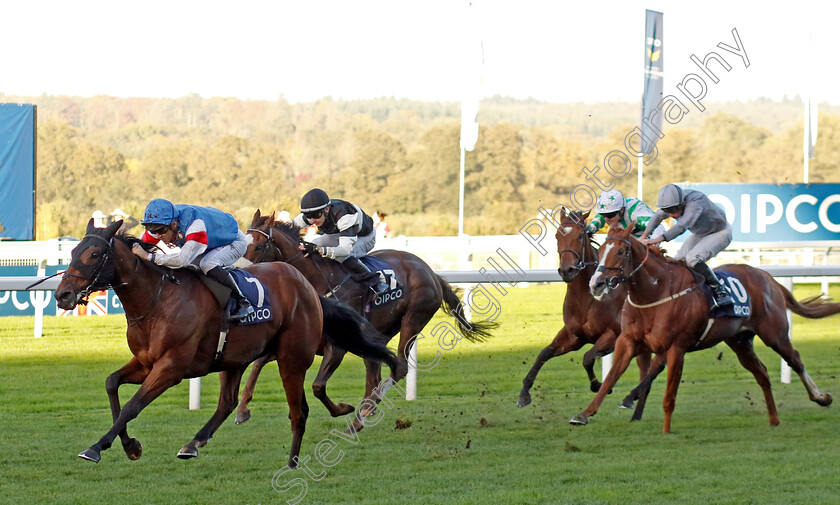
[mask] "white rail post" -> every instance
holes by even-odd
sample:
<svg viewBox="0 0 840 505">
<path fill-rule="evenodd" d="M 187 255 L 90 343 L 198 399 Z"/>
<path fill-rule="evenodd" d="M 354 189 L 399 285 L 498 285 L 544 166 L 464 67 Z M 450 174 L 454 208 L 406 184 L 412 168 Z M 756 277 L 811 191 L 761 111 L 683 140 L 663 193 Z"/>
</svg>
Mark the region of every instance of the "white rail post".
<svg viewBox="0 0 840 505">
<path fill-rule="evenodd" d="M 34 338 L 41 338 L 43 333 L 43 318 L 45 305 L 49 298 L 46 295 L 47 291 L 33 291 L 30 295 L 35 312 L 34 317 Z M 44 277 L 45 275 L 47 260 L 45 259 L 39 262 L 39 263 L 36 275 L 39 277 Z"/>
<path fill-rule="evenodd" d="M 409 350 L 408 369 L 406 377 L 406 401 L 412 401 L 416 400 L 417 384 L 417 339 L 414 339 L 411 343 Z"/>
<path fill-rule="evenodd" d="M 613 362 L 613 353 L 611 353 L 606 355 L 601 358 L 602 370 L 602 377 L 601 381 L 603 382 L 608 374 L 612 366 Z"/>
<path fill-rule="evenodd" d="M 201 392 L 201 377 L 196 377 L 189 380 L 189 410 L 199 410 L 200 408 L 201 400 L 200 396 Z"/>
<path fill-rule="evenodd" d="M 781 368 L 780 379 L 782 383 L 789 384 L 791 381 L 791 370 L 787 363 L 781 358 Z M 789 339 L 792 341 L 793 337 L 793 314 L 791 310 L 787 309 L 786 311 L 786 315 L 789 327 L 788 334 Z M 793 291 L 793 277 L 784 277 L 781 284 L 790 291 Z"/>
</svg>

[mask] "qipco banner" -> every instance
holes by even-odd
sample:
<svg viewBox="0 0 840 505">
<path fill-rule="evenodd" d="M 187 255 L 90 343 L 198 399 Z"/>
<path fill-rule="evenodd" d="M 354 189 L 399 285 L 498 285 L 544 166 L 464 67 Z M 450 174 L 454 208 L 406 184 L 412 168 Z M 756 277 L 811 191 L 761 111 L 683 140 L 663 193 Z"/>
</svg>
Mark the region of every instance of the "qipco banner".
<svg viewBox="0 0 840 505">
<path fill-rule="evenodd" d="M 119 299 L 112 290 L 94 292 L 89 296 L 87 305 L 78 305 L 74 310 L 66 311 L 57 307 L 52 291 L 12 291 L 4 290 L 0 285 L 0 316 L 30 316 L 35 314 L 36 308 L 43 309 L 45 315 L 68 316 L 122 314 L 124 310 Z M 37 276 L 37 268 L 33 266 L 2 266 L 0 270 L 0 276 Z M 53 274 L 67 267 L 49 266 L 45 269 L 47 275 Z"/>
<path fill-rule="evenodd" d="M 698 190 L 708 195 L 711 200 L 722 207 L 733 230 L 733 242 L 777 242 L 840 241 L 840 184 L 688 184 L 685 188 Z"/>
</svg>

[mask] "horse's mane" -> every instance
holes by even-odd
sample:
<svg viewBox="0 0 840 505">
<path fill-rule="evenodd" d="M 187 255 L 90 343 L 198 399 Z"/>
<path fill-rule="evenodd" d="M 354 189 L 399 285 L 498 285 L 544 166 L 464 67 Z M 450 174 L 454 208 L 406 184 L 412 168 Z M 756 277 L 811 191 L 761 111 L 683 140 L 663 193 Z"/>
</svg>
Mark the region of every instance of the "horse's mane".
<svg viewBox="0 0 840 505">
<path fill-rule="evenodd" d="M 131 249 L 135 244 L 139 244 L 144 250 L 148 251 L 152 251 L 158 248 L 155 244 L 144 242 L 139 238 L 133 235 L 126 233 L 120 232 L 113 236 L 116 239 L 122 242 Z"/>
<path fill-rule="evenodd" d="M 274 222 L 272 228 L 286 235 L 291 239 L 295 241 L 299 241 L 300 239 L 301 228 L 296 225 L 292 221 L 288 222 Z"/>
</svg>

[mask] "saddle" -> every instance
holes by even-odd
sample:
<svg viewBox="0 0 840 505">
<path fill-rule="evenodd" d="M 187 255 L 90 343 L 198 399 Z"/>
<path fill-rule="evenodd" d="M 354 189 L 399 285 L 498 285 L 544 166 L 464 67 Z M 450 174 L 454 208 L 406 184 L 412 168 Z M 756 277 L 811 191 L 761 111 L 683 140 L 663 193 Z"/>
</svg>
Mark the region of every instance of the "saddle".
<svg viewBox="0 0 840 505">
<path fill-rule="evenodd" d="M 751 316 L 751 301 L 749 295 L 739 278 L 731 272 L 723 270 L 716 270 L 715 273 L 718 278 L 733 300 L 733 305 L 716 306 L 714 302 L 714 294 L 708 285 L 702 284 L 701 288 L 710 306 L 709 315 L 711 319 L 722 317 L 732 317 L 745 318 Z"/>
<path fill-rule="evenodd" d="M 267 292 L 263 284 L 247 271 L 231 268 L 230 273 L 241 291 L 255 309 L 254 314 L 244 319 L 232 322 L 237 326 L 242 326 L 271 321 L 273 317 L 270 301 L 267 296 Z M 189 268 L 196 273 L 213 294 L 220 306 L 226 310 L 228 314 L 235 308 L 236 301 L 230 295 L 230 289 L 205 275 L 198 269 Z"/>
</svg>

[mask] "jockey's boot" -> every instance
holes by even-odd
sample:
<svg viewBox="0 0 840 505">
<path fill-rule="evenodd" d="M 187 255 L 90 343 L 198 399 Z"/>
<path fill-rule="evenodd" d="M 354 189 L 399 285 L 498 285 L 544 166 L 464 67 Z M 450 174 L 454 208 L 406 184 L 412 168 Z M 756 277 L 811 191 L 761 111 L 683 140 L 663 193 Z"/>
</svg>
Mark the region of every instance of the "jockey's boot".
<svg viewBox="0 0 840 505">
<path fill-rule="evenodd" d="M 236 320 L 243 319 L 254 313 L 254 309 L 250 303 L 240 290 L 229 271 L 220 266 L 216 266 L 207 272 L 208 276 L 231 290 L 231 297 L 236 301 L 236 307 L 231 311 L 230 319 Z"/>
<path fill-rule="evenodd" d="M 700 261 L 692 268 L 703 276 L 707 285 L 711 286 L 714 296 L 714 302 L 715 306 L 729 305 L 733 304 L 733 300 L 713 271 L 711 269 L 705 262 Z"/>
<path fill-rule="evenodd" d="M 372 273 L 364 263 L 363 263 L 357 258 L 353 256 L 348 256 L 342 263 L 347 266 L 350 271 L 355 274 L 368 274 Z M 383 293 L 388 290 L 388 286 L 383 282 L 381 277 L 377 273 L 378 281 L 377 286 L 373 289 L 377 295 Z"/>
</svg>

